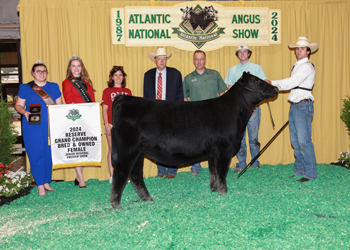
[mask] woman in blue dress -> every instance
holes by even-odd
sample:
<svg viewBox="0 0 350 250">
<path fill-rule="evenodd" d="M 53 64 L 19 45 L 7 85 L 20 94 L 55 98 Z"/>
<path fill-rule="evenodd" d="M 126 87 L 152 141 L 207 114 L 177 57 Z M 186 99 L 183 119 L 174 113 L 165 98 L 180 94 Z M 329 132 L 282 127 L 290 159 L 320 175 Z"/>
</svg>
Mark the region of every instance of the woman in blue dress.
<svg viewBox="0 0 350 250">
<path fill-rule="evenodd" d="M 62 104 L 61 93 L 59 89 L 59 85 L 56 83 L 46 81 L 47 75 L 47 67 L 43 61 L 39 60 L 33 65 L 31 73 L 34 78 L 33 82 L 26 84 L 21 84 L 19 89 L 18 98 L 16 102 L 15 108 L 17 112 L 23 115 L 22 122 L 22 126 L 24 143 L 30 163 L 32 174 L 37 185 L 40 196 L 46 196 L 46 191 L 50 192 L 53 191 L 49 184 L 52 180 L 52 167 L 51 148 L 48 144 L 48 124 L 47 105 L 44 101 L 45 99 L 47 103 L 58 104 Z M 34 107 L 41 106 L 40 112 L 41 116 L 40 121 L 36 120 L 35 124 L 29 124 L 28 122 L 30 113 L 28 108 L 32 103 Z M 41 88 L 50 96 L 52 100 L 47 101 L 47 96 L 43 99 L 38 93 Z M 38 89 L 38 91 L 33 90 Z"/>
</svg>

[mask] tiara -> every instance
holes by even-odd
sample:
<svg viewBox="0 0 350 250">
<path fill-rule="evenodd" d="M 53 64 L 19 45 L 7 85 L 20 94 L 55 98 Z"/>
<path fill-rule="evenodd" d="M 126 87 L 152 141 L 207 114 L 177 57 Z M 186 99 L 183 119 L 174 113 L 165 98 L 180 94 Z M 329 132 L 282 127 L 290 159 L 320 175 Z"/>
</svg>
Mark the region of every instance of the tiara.
<svg viewBox="0 0 350 250">
<path fill-rule="evenodd" d="M 45 65 L 45 62 L 42 60 L 38 60 L 33 64 L 35 65 L 40 64 Z"/>
<path fill-rule="evenodd" d="M 81 58 L 77 55 L 73 55 L 71 59 L 69 60 L 76 60 L 80 59 L 81 61 Z"/>
</svg>

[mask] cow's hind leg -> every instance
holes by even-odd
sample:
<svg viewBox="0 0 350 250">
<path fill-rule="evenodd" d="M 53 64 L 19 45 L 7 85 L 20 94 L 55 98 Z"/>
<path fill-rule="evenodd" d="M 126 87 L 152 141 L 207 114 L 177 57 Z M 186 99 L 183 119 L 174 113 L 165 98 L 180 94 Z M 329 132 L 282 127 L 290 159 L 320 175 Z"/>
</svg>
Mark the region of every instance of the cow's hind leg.
<svg viewBox="0 0 350 250">
<path fill-rule="evenodd" d="M 143 175 L 143 168 L 144 156 L 142 153 L 138 158 L 131 172 L 130 176 L 131 182 L 140 198 L 144 201 L 153 201 L 153 200 L 148 191 L 144 182 Z"/>
<path fill-rule="evenodd" d="M 136 161 L 141 154 L 141 150 L 138 146 L 138 141 L 136 136 L 133 138 L 136 140 L 131 140 L 131 136 L 126 137 L 121 135 L 117 135 L 115 128 L 113 126 L 112 131 L 112 154 L 111 159 L 114 167 L 110 198 L 111 205 L 115 209 L 120 209 L 121 207 L 120 203 L 122 194 L 126 184 L 127 184 L 127 180 L 135 165 Z M 130 133 L 126 133 L 127 135 L 136 135 L 135 131 L 131 131 Z"/>
<path fill-rule="evenodd" d="M 119 156 L 118 156 L 117 160 L 113 163 L 114 167 L 112 184 L 111 189 L 110 200 L 111 204 L 114 209 L 120 209 L 121 207 L 120 203 L 121 201 L 121 197 L 126 184 L 127 184 L 127 180 L 131 171 L 132 168 L 134 167 L 135 161 L 131 159 L 126 159 Z"/>
</svg>

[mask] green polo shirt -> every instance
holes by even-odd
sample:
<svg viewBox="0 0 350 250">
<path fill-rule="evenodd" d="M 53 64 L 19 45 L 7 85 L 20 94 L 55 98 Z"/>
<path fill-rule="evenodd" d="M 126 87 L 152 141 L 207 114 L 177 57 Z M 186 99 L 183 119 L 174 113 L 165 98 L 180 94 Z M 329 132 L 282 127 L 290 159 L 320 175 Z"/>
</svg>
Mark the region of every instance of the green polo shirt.
<svg viewBox="0 0 350 250">
<path fill-rule="evenodd" d="M 198 74 L 196 70 L 189 74 L 184 78 L 183 84 L 184 98 L 189 98 L 190 101 L 198 101 L 215 98 L 221 93 L 227 90 L 227 86 L 219 73 L 216 70 L 206 69 L 202 74 Z"/>
</svg>

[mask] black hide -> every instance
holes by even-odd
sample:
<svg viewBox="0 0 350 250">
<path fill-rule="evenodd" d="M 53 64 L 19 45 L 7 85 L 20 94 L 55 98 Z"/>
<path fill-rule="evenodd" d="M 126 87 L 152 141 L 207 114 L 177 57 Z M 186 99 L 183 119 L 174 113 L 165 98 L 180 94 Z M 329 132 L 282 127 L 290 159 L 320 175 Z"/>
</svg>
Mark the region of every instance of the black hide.
<svg viewBox="0 0 350 250">
<path fill-rule="evenodd" d="M 210 176 L 210 187 L 212 191 L 223 195 L 227 192 L 226 177 L 228 172 L 231 159 L 239 150 L 243 134 L 254 107 L 264 100 L 275 96 L 279 93 L 277 88 L 248 73 L 244 72 L 241 78 L 223 96 L 203 101 L 191 102 L 163 101 L 123 95 L 116 96 L 113 105 L 112 152 L 112 163 L 114 167 L 113 180 L 110 198 L 111 205 L 115 209 L 121 208 L 120 203 L 123 190 L 129 177 L 140 198 L 145 201 L 152 200 L 143 180 L 143 169 L 144 153 L 161 164 L 175 166 L 181 164 L 190 163 L 208 157 Z"/>
</svg>

